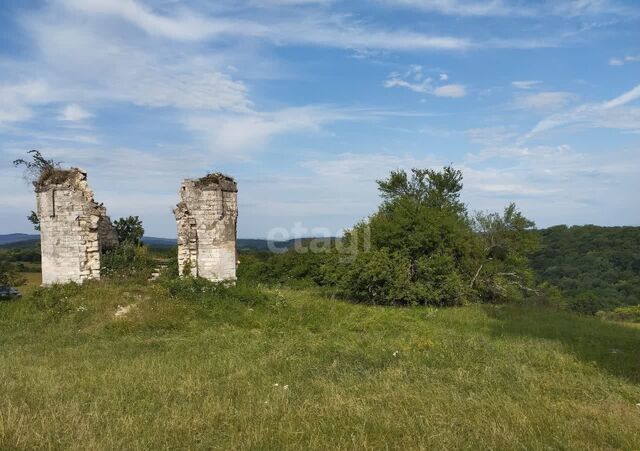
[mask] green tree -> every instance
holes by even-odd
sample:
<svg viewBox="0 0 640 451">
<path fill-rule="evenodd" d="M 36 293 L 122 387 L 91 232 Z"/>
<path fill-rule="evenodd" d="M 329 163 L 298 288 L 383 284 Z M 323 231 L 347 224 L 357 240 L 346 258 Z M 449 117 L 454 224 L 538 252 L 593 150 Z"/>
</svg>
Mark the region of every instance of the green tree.
<svg viewBox="0 0 640 451">
<path fill-rule="evenodd" d="M 144 234 L 144 229 L 141 221 L 138 216 L 130 216 L 125 218 L 120 218 L 113 223 L 118 239 L 121 244 L 131 244 L 137 246 L 141 244 L 141 241 Z"/>
<path fill-rule="evenodd" d="M 403 198 L 412 200 L 420 204 L 439 209 L 447 208 L 457 213 L 462 213 L 466 207 L 460 202 L 460 194 L 463 187 L 462 182 L 462 172 L 446 165 L 442 170 L 424 169 L 413 168 L 410 175 L 404 170 L 391 171 L 389 178 L 377 181 L 381 197 L 389 204 Z"/>
<path fill-rule="evenodd" d="M 504 210 L 502 214 L 480 212 L 476 213 L 473 224 L 475 231 L 482 241 L 483 245 L 483 257 L 470 283 L 472 288 L 477 284 L 484 289 L 484 296 L 490 299 L 502 299 L 520 297 L 523 293 L 534 292 L 534 274 L 530 267 L 529 256 L 539 248 L 539 235 L 534 231 L 535 223 L 525 217 L 517 208 L 515 203 L 511 203 Z"/>
<path fill-rule="evenodd" d="M 462 304 L 472 299 L 473 295 L 466 280 L 470 280 L 473 269 L 481 255 L 481 248 L 468 220 L 465 206 L 460 200 L 462 185 L 462 175 L 460 171 L 448 166 L 439 171 L 428 169 L 412 169 L 410 174 L 404 171 L 392 171 L 389 178 L 377 181 L 383 202 L 376 213 L 353 228 L 345 237 L 346 242 L 358 242 L 358 252 L 356 258 L 344 264 L 340 286 L 346 296 L 359 301 L 387 304 L 422 304 L 455 305 Z"/>
<path fill-rule="evenodd" d="M 345 237 L 346 242 L 357 242 L 358 252 L 356 258 L 343 264 L 339 285 L 346 296 L 359 301 L 388 304 L 418 304 L 457 305 L 476 300 L 491 302 L 510 300 L 532 292 L 533 277 L 528 265 L 527 255 L 536 248 L 536 241 L 532 231 L 533 223 L 524 217 L 512 203 L 502 213 L 479 214 L 475 220 L 470 219 L 465 206 L 460 199 L 462 187 L 462 173 L 448 165 L 441 170 L 412 169 L 410 174 L 404 171 L 393 171 L 388 178 L 378 181 L 383 202 L 376 213 L 354 227 Z M 367 243 L 371 249 L 368 253 L 364 247 Z"/>
</svg>

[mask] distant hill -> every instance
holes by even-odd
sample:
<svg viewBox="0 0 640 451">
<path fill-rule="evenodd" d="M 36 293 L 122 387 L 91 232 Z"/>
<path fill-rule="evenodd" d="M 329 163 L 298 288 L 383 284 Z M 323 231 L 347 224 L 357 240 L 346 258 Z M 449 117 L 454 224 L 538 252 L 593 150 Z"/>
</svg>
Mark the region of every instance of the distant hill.
<svg viewBox="0 0 640 451">
<path fill-rule="evenodd" d="M 19 247 L 35 245 L 39 242 L 40 236 L 36 234 L 30 234 L 14 233 L 12 234 L 0 235 L 0 247 Z M 237 239 L 237 246 L 239 250 L 246 250 L 265 251 L 269 250 L 269 240 L 263 239 Z M 176 239 L 153 237 L 144 236 L 142 240 L 144 243 L 152 247 L 172 247 L 177 245 Z M 294 246 L 296 240 L 282 241 L 272 242 L 277 249 L 288 249 Z M 305 238 L 303 241 L 309 240 Z"/>
<path fill-rule="evenodd" d="M 39 236 L 40 235 L 36 234 L 11 233 L 13 234 L 0 235 L 0 245 L 10 244 L 25 241 L 39 241 Z"/>
<path fill-rule="evenodd" d="M 170 247 L 178 245 L 176 239 L 163 238 L 153 237 L 148 237 L 146 236 L 142 238 L 143 243 L 153 247 Z"/>
</svg>

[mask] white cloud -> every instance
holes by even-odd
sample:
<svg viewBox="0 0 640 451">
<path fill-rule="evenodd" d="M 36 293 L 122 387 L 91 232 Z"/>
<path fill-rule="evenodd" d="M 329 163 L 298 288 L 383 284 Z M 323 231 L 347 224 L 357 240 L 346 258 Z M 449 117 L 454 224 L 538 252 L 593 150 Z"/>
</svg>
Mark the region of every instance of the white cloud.
<svg viewBox="0 0 640 451">
<path fill-rule="evenodd" d="M 439 97 L 443 97 L 458 98 L 466 96 L 467 94 L 465 86 L 458 84 L 450 84 L 437 87 L 433 90 L 433 94 Z"/>
<path fill-rule="evenodd" d="M 72 22 L 65 24 L 53 23 L 39 17 L 29 24 L 48 70 L 50 79 L 61 86 L 57 89 L 71 98 L 77 90 L 82 89 L 86 96 L 103 101 L 124 101 L 144 106 L 159 107 L 171 106 L 176 108 L 245 111 L 250 107 L 246 85 L 223 73 L 220 62 L 208 58 L 175 51 L 170 47 L 150 47 L 143 39 L 139 42 L 129 40 L 126 36 L 109 34 L 90 24 Z"/>
<path fill-rule="evenodd" d="M 396 6 L 403 6 L 436 13 L 448 15 L 471 16 L 493 16 L 532 15 L 533 11 L 529 8 L 521 6 L 516 8 L 501 0 L 480 1 L 474 0 L 471 1 L 467 0 L 383 0 L 388 4 Z"/>
<path fill-rule="evenodd" d="M 613 99 L 603 104 L 603 108 L 609 109 L 617 107 L 622 106 L 639 98 L 640 98 L 640 84 L 632 89 Z"/>
<path fill-rule="evenodd" d="M 640 84 L 630 90 L 615 98 L 606 102 L 595 104 L 583 104 L 568 112 L 555 114 L 545 118 L 538 123 L 524 138 L 530 138 L 547 131 L 558 128 L 570 125 L 579 124 L 583 127 L 602 128 L 607 128 L 635 132 L 640 130 L 640 108 L 625 107 L 626 104 L 640 98 Z"/>
<path fill-rule="evenodd" d="M 30 119 L 33 115 L 32 106 L 44 104 L 54 99 L 53 95 L 47 83 L 41 80 L 36 80 L 21 83 L 0 85 L 0 124 L 17 122 Z"/>
<path fill-rule="evenodd" d="M 219 23 L 208 21 L 191 14 L 184 14 L 179 17 L 162 16 L 154 12 L 149 8 L 133 0 L 62 0 L 62 4 L 72 10 L 94 15 L 105 15 L 116 16 L 137 26 L 152 35 L 157 35 L 180 40 L 199 40 L 213 34 L 225 32 L 230 24 Z"/>
<path fill-rule="evenodd" d="M 518 108 L 528 110 L 551 110 L 560 108 L 568 104 L 571 100 L 575 98 L 574 94 L 566 92 L 554 91 L 550 91 L 546 92 L 542 92 L 530 95 L 520 96 L 515 99 L 515 106 Z"/>
<path fill-rule="evenodd" d="M 260 150 L 275 136 L 306 131 L 316 132 L 320 131 L 323 125 L 332 122 L 344 120 L 354 120 L 359 118 L 358 113 L 326 107 L 314 106 L 289 108 L 273 112 L 262 113 L 254 112 L 245 114 L 202 116 L 193 116 L 185 119 L 185 126 L 203 137 L 211 151 L 218 156 L 230 159 L 246 157 L 246 152 L 254 150 Z"/>
<path fill-rule="evenodd" d="M 526 90 L 531 89 L 543 82 L 536 80 L 524 80 L 522 81 L 514 81 L 511 83 L 514 88 Z"/>
<path fill-rule="evenodd" d="M 133 0 L 63 0 L 65 6 L 73 11 L 100 16 L 115 16 L 140 28 L 148 34 L 178 40 L 193 40 L 216 39 L 227 37 L 240 37 L 260 39 L 268 39 L 277 44 L 304 44 L 345 48 L 365 49 L 370 48 L 393 50 L 459 50 L 471 47 L 472 43 L 466 39 L 447 36 L 439 36 L 409 31 L 395 31 L 363 26 L 350 20 L 346 16 L 332 15 L 312 15 L 308 12 L 264 22 L 226 17 L 203 16 L 187 10 L 183 6 L 181 15 L 161 15 Z"/>
<path fill-rule="evenodd" d="M 445 15 L 486 17 L 524 17 L 554 15 L 573 17 L 589 15 L 610 14 L 619 15 L 628 14 L 630 10 L 617 4 L 613 1 L 607 0 L 551 0 L 535 2 L 524 2 L 517 0 L 488 0 L 484 1 L 476 0 L 378 0 L 393 6 L 398 6 L 411 8 L 428 12 L 433 12 Z"/>
<path fill-rule="evenodd" d="M 429 77 L 424 78 L 423 73 L 423 68 L 418 65 L 413 65 L 403 74 L 394 72 L 389 75 L 388 79 L 384 81 L 383 86 L 387 88 L 399 87 L 408 89 L 414 92 L 442 97 L 459 98 L 467 95 L 466 86 L 459 84 L 449 84 L 436 86 L 433 79 Z M 441 74 L 438 81 L 446 81 L 449 77 L 445 74 Z"/>
<path fill-rule="evenodd" d="M 81 121 L 93 117 L 93 114 L 89 112 L 83 108 L 79 105 L 75 104 L 70 104 L 61 110 L 58 119 L 64 121 Z"/>
<path fill-rule="evenodd" d="M 490 147 L 497 147 L 503 145 L 517 136 L 517 133 L 505 126 L 494 126 L 492 127 L 483 127 L 466 130 L 465 134 L 472 143 Z"/>
<path fill-rule="evenodd" d="M 622 66 L 627 63 L 638 62 L 640 62 L 640 55 L 628 55 L 622 58 L 618 57 L 614 57 L 610 58 L 609 63 L 609 65 L 614 66 Z"/>
</svg>

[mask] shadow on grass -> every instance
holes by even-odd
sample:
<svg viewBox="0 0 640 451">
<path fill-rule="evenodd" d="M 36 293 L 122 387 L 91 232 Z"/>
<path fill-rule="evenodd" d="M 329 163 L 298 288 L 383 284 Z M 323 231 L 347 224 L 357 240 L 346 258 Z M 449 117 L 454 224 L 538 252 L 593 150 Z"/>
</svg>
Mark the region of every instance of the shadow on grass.
<svg viewBox="0 0 640 451">
<path fill-rule="evenodd" d="M 485 306 L 486 315 L 499 321 L 494 327 L 493 333 L 497 336 L 517 336 L 553 340 L 561 343 L 566 350 L 582 361 L 592 363 L 612 374 L 640 384 L 640 329 L 597 319 L 543 308 L 510 306 Z"/>
</svg>

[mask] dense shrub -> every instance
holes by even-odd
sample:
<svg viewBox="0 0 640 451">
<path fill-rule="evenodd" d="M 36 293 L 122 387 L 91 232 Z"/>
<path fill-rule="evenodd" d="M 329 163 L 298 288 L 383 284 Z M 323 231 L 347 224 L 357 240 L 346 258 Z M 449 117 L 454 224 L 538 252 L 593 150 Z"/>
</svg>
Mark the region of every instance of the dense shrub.
<svg viewBox="0 0 640 451">
<path fill-rule="evenodd" d="M 303 247 L 277 255 L 264 253 L 242 254 L 239 273 L 241 279 L 274 284 L 311 283 L 332 289 L 343 297 L 359 302 L 390 305 L 459 305 L 474 301 L 503 302 L 535 295 L 534 280 L 526 255 L 537 247 L 537 236 L 532 232 L 533 222 L 527 220 L 512 203 L 500 214 L 479 214 L 472 220 L 459 198 L 462 187 L 462 174 L 449 166 L 440 171 L 414 169 L 410 175 L 402 171 L 393 171 L 389 178 L 378 182 L 383 201 L 377 212 L 354 226 L 340 242 L 332 242 L 330 251 L 317 253 Z"/>
<path fill-rule="evenodd" d="M 71 299 L 82 291 L 82 286 L 72 282 L 64 284 L 56 284 L 46 287 L 40 287 L 31 292 L 29 299 L 38 309 L 56 313 L 65 313 L 71 311 L 73 307 Z"/>
<path fill-rule="evenodd" d="M 130 243 L 126 243 L 112 250 L 108 251 L 102 255 L 102 274 L 107 277 L 131 277 L 148 278 L 156 265 L 153 257 L 146 246 L 141 246 Z"/>
<path fill-rule="evenodd" d="M 600 317 L 604 319 L 616 321 L 624 321 L 629 322 L 640 323 L 640 305 L 634 305 L 636 306 L 619 307 L 610 312 L 600 311 L 596 314 Z"/>
</svg>

